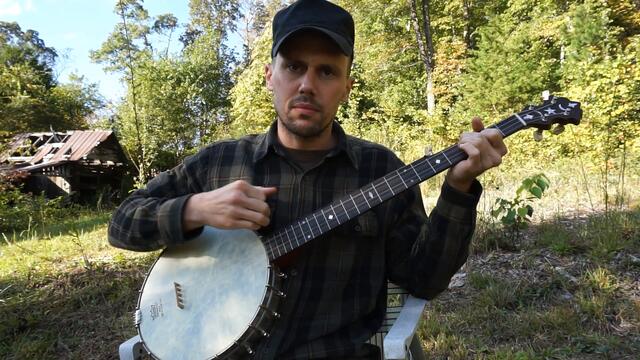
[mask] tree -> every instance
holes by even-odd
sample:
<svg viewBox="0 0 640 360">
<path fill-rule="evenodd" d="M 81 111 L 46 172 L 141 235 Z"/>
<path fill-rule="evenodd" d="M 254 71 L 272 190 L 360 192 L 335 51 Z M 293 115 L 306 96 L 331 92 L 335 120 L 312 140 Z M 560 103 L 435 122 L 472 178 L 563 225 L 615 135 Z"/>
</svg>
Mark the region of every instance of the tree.
<svg viewBox="0 0 640 360">
<path fill-rule="evenodd" d="M 427 82 L 427 110 L 430 115 L 434 114 L 436 102 L 434 91 L 434 77 L 433 75 L 435 66 L 434 57 L 435 59 L 433 40 L 431 29 L 430 0 L 421 0 L 421 21 L 419 20 L 418 13 L 417 0 L 409 0 L 411 11 L 411 17 L 420 55 L 425 67 Z"/>
<path fill-rule="evenodd" d="M 136 79 L 138 65 L 151 57 L 153 53 L 153 49 L 149 39 L 150 27 L 147 23 L 149 19 L 148 13 L 142 5 L 142 0 L 118 0 L 115 6 L 115 11 L 121 19 L 107 40 L 102 45 L 100 50 L 91 52 L 91 57 L 94 62 L 106 64 L 105 68 L 107 71 L 124 73 L 129 92 L 128 94 L 133 123 L 133 129 L 135 136 L 135 145 L 131 155 L 133 162 L 139 173 L 137 180 L 137 184 L 145 184 L 152 173 L 150 166 L 153 156 L 153 152 L 149 147 L 145 138 L 146 132 L 144 120 L 138 109 L 137 83 Z M 126 126 L 122 129 L 131 129 Z"/>
<path fill-rule="evenodd" d="M 560 11 L 556 6 L 554 0 L 546 0 L 538 3 L 513 1 L 505 12 L 492 18 L 488 24 L 479 29 L 478 49 L 473 52 L 468 64 L 467 73 L 463 76 L 465 97 L 463 103 L 465 107 L 477 113 L 486 114 L 497 117 L 522 109 L 526 104 L 538 102 L 542 90 L 557 91 L 560 46 L 558 38 Z"/>
<path fill-rule="evenodd" d="M 39 38 L 38 32 L 31 30 L 23 31 L 17 23 L 0 22 L 0 128 L 7 133 L 34 131 L 47 131 L 51 129 L 75 129 L 87 127 L 86 117 L 103 105 L 94 84 L 85 84 L 83 79 L 72 76 L 70 84 L 59 84 L 53 76 L 53 71 L 57 54 L 55 49 L 46 46 L 45 41 Z"/>
<path fill-rule="evenodd" d="M 640 36 L 632 24 L 634 16 L 627 17 L 622 13 L 614 11 L 627 2 L 615 3 L 587 0 L 582 3 L 572 5 L 567 14 L 567 20 L 562 32 L 562 38 L 566 46 L 566 59 L 562 69 L 562 80 L 563 86 L 571 97 L 583 103 L 585 117 L 582 126 L 574 131 L 575 138 L 565 140 L 565 148 L 587 155 L 591 158 L 593 163 L 598 164 L 603 175 L 605 203 L 608 199 L 607 178 L 613 170 L 619 171 L 623 180 L 626 167 L 628 151 L 640 134 L 640 125 L 637 120 L 640 115 L 640 105 L 637 100 L 640 96 L 640 66 L 637 61 L 640 54 Z"/>
<path fill-rule="evenodd" d="M 121 19 L 99 50 L 92 53 L 94 61 L 105 64 L 107 70 L 121 74 L 127 87 L 127 94 L 122 104 L 118 107 L 116 125 L 121 141 L 138 169 L 137 186 L 142 186 L 153 174 L 174 166 L 185 156 L 194 152 L 203 144 L 219 136 L 219 130 L 228 122 L 229 92 L 232 83 L 231 69 L 236 62 L 233 53 L 225 44 L 226 36 L 235 29 L 238 8 L 236 2 L 197 0 L 189 2 L 191 18 L 184 32 L 179 38 L 184 47 L 180 53 L 170 54 L 169 49 L 171 38 L 178 28 L 178 20 L 171 13 L 150 17 L 140 0 L 118 1 L 115 8 Z M 157 39 L 157 35 L 167 38 L 167 48 L 161 49 L 152 40 Z"/>
</svg>

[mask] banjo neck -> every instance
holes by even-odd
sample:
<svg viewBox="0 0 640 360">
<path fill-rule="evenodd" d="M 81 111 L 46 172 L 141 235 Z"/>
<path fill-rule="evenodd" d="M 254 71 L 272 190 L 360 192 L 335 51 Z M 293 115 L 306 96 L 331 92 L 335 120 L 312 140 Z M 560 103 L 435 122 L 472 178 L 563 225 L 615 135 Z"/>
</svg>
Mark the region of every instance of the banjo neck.
<svg viewBox="0 0 640 360">
<path fill-rule="evenodd" d="M 276 231 L 264 239 L 264 243 L 269 259 L 273 261 L 356 217 L 412 187 L 444 171 L 467 158 L 467 154 L 455 144 L 435 154 L 425 156 L 386 175 L 359 189 L 354 191 L 314 212 Z M 538 107 L 531 106 L 519 113 L 514 114 L 490 127 L 498 130 L 505 138 L 523 129 L 531 127 L 548 130 L 552 124 L 578 123 L 581 116 L 580 103 L 572 102 L 565 98 L 551 98 Z"/>
</svg>

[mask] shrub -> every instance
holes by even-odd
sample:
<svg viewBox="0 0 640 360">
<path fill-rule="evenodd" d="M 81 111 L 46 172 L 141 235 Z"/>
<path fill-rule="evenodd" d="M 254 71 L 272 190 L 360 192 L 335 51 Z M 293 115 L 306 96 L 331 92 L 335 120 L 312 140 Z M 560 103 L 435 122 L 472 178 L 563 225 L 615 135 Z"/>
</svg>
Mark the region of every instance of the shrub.
<svg viewBox="0 0 640 360">
<path fill-rule="evenodd" d="M 24 172 L 11 172 L 0 175 L 0 233 L 11 232 L 15 232 L 36 227 L 44 224 L 48 221 L 59 220 L 76 214 L 79 207 L 70 203 L 68 197 L 59 197 L 52 199 L 48 199 L 43 195 L 34 195 L 21 192 L 21 184 L 29 175 Z"/>
</svg>

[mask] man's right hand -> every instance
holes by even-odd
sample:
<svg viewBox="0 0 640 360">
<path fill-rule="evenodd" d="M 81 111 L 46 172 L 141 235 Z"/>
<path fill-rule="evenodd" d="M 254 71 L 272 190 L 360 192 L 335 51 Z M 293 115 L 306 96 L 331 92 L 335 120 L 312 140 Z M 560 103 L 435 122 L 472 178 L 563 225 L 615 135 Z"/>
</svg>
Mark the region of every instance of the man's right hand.
<svg viewBox="0 0 640 360">
<path fill-rule="evenodd" d="M 256 230 L 269 224 L 270 220 L 270 209 L 266 201 L 267 197 L 276 193 L 278 188 L 254 186 L 245 181 L 239 180 L 212 191 L 196 194 L 190 197 L 186 203 L 183 213 L 183 229 L 185 233 L 205 225 L 223 229 L 247 229 Z"/>
</svg>

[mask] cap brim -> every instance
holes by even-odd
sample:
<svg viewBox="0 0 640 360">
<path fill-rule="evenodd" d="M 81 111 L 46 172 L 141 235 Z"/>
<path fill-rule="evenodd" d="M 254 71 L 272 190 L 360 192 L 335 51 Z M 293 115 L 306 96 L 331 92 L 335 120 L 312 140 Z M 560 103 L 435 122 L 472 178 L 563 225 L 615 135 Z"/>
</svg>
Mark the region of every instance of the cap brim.
<svg viewBox="0 0 640 360">
<path fill-rule="evenodd" d="M 305 26 L 294 29 L 281 38 L 272 48 L 272 57 L 276 56 L 282 44 L 294 34 L 301 31 L 306 30 L 314 30 L 319 31 L 330 37 L 338 46 L 343 53 L 347 56 L 351 57 L 353 53 L 353 48 L 346 39 L 342 36 L 334 32 L 324 28 L 313 26 Z"/>
</svg>

